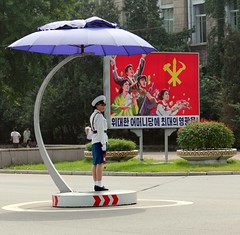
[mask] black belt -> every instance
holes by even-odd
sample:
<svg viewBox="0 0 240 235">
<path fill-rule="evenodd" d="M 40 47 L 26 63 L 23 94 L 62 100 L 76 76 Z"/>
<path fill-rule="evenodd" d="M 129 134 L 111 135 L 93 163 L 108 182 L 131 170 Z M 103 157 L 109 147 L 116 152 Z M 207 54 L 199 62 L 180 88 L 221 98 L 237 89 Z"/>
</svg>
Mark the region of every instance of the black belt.
<svg viewBox="0 0 240 235">
<path fill-rule="evenodd" d="M 93 131 L 94 134 L 98 134 L 97 133 L 96 129 L 95 131 Z M 107 130 L 104 130 L 105 133 L 107 133 Z"/>
</svg>

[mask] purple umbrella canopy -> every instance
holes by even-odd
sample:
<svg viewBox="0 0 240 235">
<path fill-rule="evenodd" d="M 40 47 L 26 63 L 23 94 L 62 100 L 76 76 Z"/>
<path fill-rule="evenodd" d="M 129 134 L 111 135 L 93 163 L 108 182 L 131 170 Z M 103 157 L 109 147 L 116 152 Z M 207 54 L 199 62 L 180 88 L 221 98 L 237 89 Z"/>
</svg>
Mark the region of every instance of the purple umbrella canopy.
<svg viewBox="0 0 240 235">
<path fill-rule="evenodd" d="M 60 21 L 47 24 L 38 28 L 38 31 L 28 35 L 16 41 L 7 47 L 8 48 L 25 51 L 56 55 L 69 55 L 85 53 L 92 53 L 96 55 L 106 56 L 107 55 L 123 55 L 146 54 L 157 51 L 155 48 L 142 38 L 128 31 L 121 29 L 118 24 L 109 22 L 98 17 L 92 17 L 85 20 Z"/>
</svg>

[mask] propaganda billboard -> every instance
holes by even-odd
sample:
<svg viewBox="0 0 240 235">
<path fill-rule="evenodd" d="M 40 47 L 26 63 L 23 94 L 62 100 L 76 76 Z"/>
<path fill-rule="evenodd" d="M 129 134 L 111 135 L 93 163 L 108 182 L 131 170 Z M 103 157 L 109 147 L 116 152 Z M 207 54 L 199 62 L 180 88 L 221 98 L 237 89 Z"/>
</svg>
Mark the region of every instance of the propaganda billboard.
<svg viewBox="0 0 240 235">
<path fill-rule="evenodd" d="M 110 90 L 110 128 L 114 129 L 121 128 L 139 128 L 175 128 L 184 126 L 190 121 L 199 120 L 199 62 L 197 53 L 152 53 L 147 55 L 123 56 L 112 56 L 110 59 L 110 74 L 109 78 Z"/>
</svg>

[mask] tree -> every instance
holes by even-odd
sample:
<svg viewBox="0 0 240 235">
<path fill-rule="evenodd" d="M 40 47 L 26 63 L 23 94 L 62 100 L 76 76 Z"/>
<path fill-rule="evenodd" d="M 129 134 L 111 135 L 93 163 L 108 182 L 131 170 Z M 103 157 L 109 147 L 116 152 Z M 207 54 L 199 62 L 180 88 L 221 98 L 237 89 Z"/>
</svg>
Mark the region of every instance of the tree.
<svg viewBox="0 0 240 235">
<path fill-rule="evenodd" d="M 200 89 L 201 93 L 200 100 L 200 105 L 201 109 L 200 110 L 200 114 L 201 118 L 207 119 L 210 120 L 219 120 L 220 116 L 220 108 L 219 106 L 221 94 L 221 89 L 219 89 L 221 86 L 221 82 L 217 79 L 214 77 L 204 75 L 206 76 L 200 76 Z"/>
<path fill-rule="evenodd" d="M 86 1 L 80 1 L 80 4 L 77 9 L 82 18 L 88 18 L 94 16 L 96 16 L 107 20 L 111 22 L 118 22 L 118 19 L 119 11 L 116 5 L 114 0 L 94 1 L 84 0 Z"/>
<path fill-rule="evenodd" d="M 95 15 L 105 19 L 111 22 L 117 22 L 119 21 L 118 17 L 120 12 L 116 6 L 115 3 L 115 1 L 111 0 L 105 0 L 100 4 L 98 4 L 95 11 Z"/>
<path fill-rule="evenodd" d="M 240 116 L 239 89 L 240 89 L 239 85 L 240 70 L 238 64 L 239 59 L 238 46 L 240 42 L 240 34 L 238 30 L 232 29 L 225 24 L 225 4 L 236 4 L 239 10 L 240 0 L 223 0 L 219 1 L 215 0 L 206 0 L 205 4 L 208 15 L 212 16 L 216 21 L 216 25 L 210 33 L 208 49 L 208 53 L 207 76 L 215 77 L 214 82 L 220 85 L 215 87 L 215 91 L 210 92 L 216 95 L 212 100 L 216 101 L 216 105 L 212 106 L 214 107 L 218 106 L 219 119 L 230 126 L 234 132 L 236 139 L 236 145 L 239 146 L 240 144 L 238 131 L 240 126 Z M 236 22 L 239 30 L 239 15 Z M 213 114 L 213 109 L 208 112 Z"/>
<path fill-rule="evenodd" d="M 155 46 L 159 46 L 161 45 L 161 41 L 166 37 L 166 33 L 162 26 L 162 21 L 160 18 L 160 11 L 158 6 L 157 5 L 157 0 L 153 1 L 141 0 L 125 0 L 124 2 L 124 6 L 123 11 L 125 12 L 126 18 L 126 23 L 122 26 L 128 30 L 134 33 L 143 38 Z"/>
<path fill-rule="evenodd" d="M 240 56 L 239 44 L 240 42 L 240 32 L 235 30 L 229 30 L 228 35 L 225 40 L 224 45 L 225 50 L 224 51 L 223 58 L 224 63 L 222 71 L 222 79 L 223 87 L 221 103 L 221 120 L 229 125 L 234 131 L 237 142 L 238 147 L 240 144 L 239 138 L 240 136 L 239 132 L 240 124 L 240 95 L 239 91 L 240 87 L 239 83 L 240 73 L 240 69 L 238 65 L 239 64 Z"/>
<path fill-rule="evenodd" d="M 209 75 L 213 75 L 214 76 L 218 79 L 220 79 L 221 73 L 221 69 L 223 65 L 221 60 L 220 59 L 222 53 L 224 53 L 223 41 L 224 39 L 225 17 L 225 8 L 226 0 L 206 0 L 205 2 L 205 6 L 207 14 L 213 18 L 216 22 L 216 26 L 212 28 L 212 29 L 208 37 L 208 59 L 207 68 Z"/>
<path fill-rule="evenodd" d="M 51 85 L 48 90 L 47 100 L 48 100 L 47 104 L 44 108 L 43 115 L 43 127 L 49 142 L 68 143 L 85 143 L 85 136 L 84 129 L 86 122 L 88 122 L 91 109 L 91 101 L 95 96 L 103 93 L 102 79 L 103 71 L 102 57 L 90 56 L 73 61 L 66 65 L 56 77 L 58 82 Z M 94 15 L 109 20 L 107 21 L 116 22 L 118 14 L 117 8 L 114 5 L 112 0 L 107 0 L 108 4 L 104 5 L 88 1 L 81 1 L 77 7 L 79 14 L 83 16 L 80 18 L 87 18 Z M 55 115 L 61 112 L 61 115 Z M 48 114 L 52 112 L 52 116 Z"/>
<path fill-rule="evenodd" d="M 191 30 L 183 30 L 182 32 L 169 34 L 166 31 L 163 26 L 163 22 L 160 16 L 160 10 L 158 6 L 158 0 L 152 0 L 150 1 L 146 0 L 125 0 L 124 3 L 125 7 L 123 9 L 126 15 L 126 22 L 124 26 L 126 29 L 134 33 L 143 38 L 155 47 L 160 51 L 188 51 L 187 41 L 190 36 Z"/>
<path fill-rule="evenodd" d="M 0 104 L 0 133 L 7 133 L 1 140 L 8 140 L 9 130 L 16 125 L 23 130 L 26 126 L 33 127 L 33 110 L 37 92 L 43 80 L 55 65 L 65 57 L 63 56 L 53 56 L 17 51 L 12 51 L 4 48 L 14 41 L 34 31 L 40 26 L 50 22 L 61 20 L 82 19 L 96 15 L 112 22 L 118 22 L 118 11 L 114 4 L 114 0 L 105 0 L 99 5 L 100 1 L 80 0 L 71 0 L 67 1 L 61 0 L 34 0 L 30 1 L 26 0 L 0 0 L 0 39 L 1 45 L 0 64 L 1 68 L 0 75 L 1 92 L 0 97 L 2 101 Z M 66 142 L 76 143 L 85 142 L 83 128 L 88 119 L 91 110 L 90 101 L 97 95 L 102 93 L 102 57 L 93 57 L 86 57 L 72 61 L 59 71 L 49 85 L 43 99 L 41 110 L 41 128 L 44 139 L 48 143 L 61 143 Z M 168 35 L 162 26 L 162 21 L 159 15 L 159 9 L 157 6 L 157 0 L 150 1 L 138 0 L 126 0 L 126 12 L 129 18 L 126 24 L 126 29 L 135 33 L 147 40 L 161 51 L 172 50 L 180 51 L 185 50 L 187 34 L 184 32 L 181 34 Z M 121 135 L 129 136 L 129 133 L 123 132 Z M 119 133 L 112 133 L 112 136 L 120 134 Z"/>
<path fill-rule="evenodd" d="M 210 33 L 208 34 L 207 55 L 208 60 L 207 61 L 206 70 L 204 74 L 202 72 L 200 81 L 201 87 L 201 117 L 215 120 L 219 120 L 221 111 L 221 105 L 222 86 L 221 71 L 223 66 L 223 62 L 221 59 L 224 49 L 223 42 L 224 44 L 225 16 L 225 8 L 226 0 L 219 0 L 221 1 L 213 0 L 205 0 L 205 8 L 208 18 L 212 18 L 216 23 L 214 27 L 212 27 Z"/>
<path fill-rule="evenodd" d="M 0 0 L 0 18 L 1 22 L 0 27 L 0 48 L 1 52 L 0 61 L 1 70 L 0 75 L 0 81 L 3 101 L 2 104 L 1 123 L 5 123 L 0 128 L 0 133 L 4 133 L 0 140 L 6 141 L 9 139 L 8 134 L 12 127 L 18 125 L 21 130 L 22 124 L 20 121 L 25 120 L 29 120 L 28 126 L 32 126 L 33 120 L 33 116 L 31 116 L 31 121 L 27 118 L 30 112 L 22 113 L 24 103 L 26 106 L 25 98 L 28 97 L 32 90 L 36 90 L 35 87 L 39 87 L 43 77 L 46 75 L 46 71 L 50 70 L 53 57 L 39 54 L 34 54 L 18 51 L 11 51 L 5 48 L 12 42 L 28 34 L 37 30 L 37 27 L 51 21 L 51 17 L 57 19 L 64 16 L 64 11 L 60 10 L 55 10 L 60 7 L 67 9 L 65 1 L 52 1 L 34 0 L 30 1 L 26 0 L 21 1 L 19 0 L 14 1 L 8 0 Z M 69 6 L 76 1 L 70 0 L 68 2 Z M 26 116 L 26 118 L 22 118 L 22 116 Z M 24 121 L 23 125 L 27 123 Z M 35 96 L 33 98 L 35 101 Z"/>
<path fill-rule="evenodd" d="M 22 1 L 18 0 L 14 1 L 6 0 L 1 0 L 0 3 L 0 51 L 1 49 L 0 64 L 1 69 L 0 76 L 0 81 L 2 93 L 2 98 L 3 100 L 1 108 L 2 112 L 0 116 L 2 117 L 1 123 L 4 123 L 0 130 L 3 135 L 0 139 L 7 141 L 9 138 L 9 132 L 13 126 L 18 125 L 17 121 L 19 118 L 21 110 L 22 101 L 26 94 L 30 90 L 39 83 L 40 79 L 39 75 L 48 67 L 49 60 L 46 57 L 28 53 L 11 51 L 6 48 L 9 44 L 31 32 L 35 31 L 39 25 L 41 25 L 44 21 L 49 3 L 42 0 L 34 0 L 30 2 L 25 0 Z M 40 66 L 39 57 L 44 58 Z"/>
<path fill-rule="evenodd" d="M 102 94 L 102 62 L 100 57 L 88 56 L 86 57 L 76 59 L 63 67 L 54 77 L 49 85 L 45 95 L 44 96 L 42 111 L 42 116 L 41 120 L 45 138 L 49 143 L 79 143 L 79 141 L 83 142 L 85 134 L 84 131 L 85 124 L 89 117 L 92 110 L 90 103 L 97 95 Z"/>
</svg>

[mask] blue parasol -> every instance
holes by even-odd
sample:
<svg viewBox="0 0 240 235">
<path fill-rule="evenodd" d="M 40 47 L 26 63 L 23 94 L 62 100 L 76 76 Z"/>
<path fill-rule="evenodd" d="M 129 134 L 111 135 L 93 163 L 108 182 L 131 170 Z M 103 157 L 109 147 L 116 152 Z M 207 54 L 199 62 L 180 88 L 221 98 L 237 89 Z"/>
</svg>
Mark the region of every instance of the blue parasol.
<svg viewBox="0 0 240 235">
<path fill-rule="evenodd" d="M 146 54 L 157 50 L 153 46 L 143 39 L 136 35 L 120 28 L 118 24 L 109 22 L 98 17 L 92 17 L 85 20 L 60 21 L 47 24 L 38 28 L 38 31 L 28 35 L 16 41 L 7 47 L 13 49 L 47 54 L 60 55 L 69 55 L 87 53 L 92 53 L 96 55 L 106 56 L 107 55 L 123 55 Z"/>
<path fill-rule="evenodd" d="M 36 138 L 41 156 L 48 171 L 56 185 L 59 189 L 61 193 L 73 191 L 62 178 L 52 162 L 46 150 L 42 137 L 40 127 L 40 108 L 42 97 L 47 86 L 51 79 L 58 70 L 67 63 L 76 58 L 91 54 L 103 56 L 112 55 L 124 55 L 147 54 L 157 50 L 145 40 L 134 34 L 119 28 L 118 24 L 109 22 L 98 17 L 92 17 L 85 20 L 60 21 L 47 24 L 38 28 L 38 31 L 28 35 L 16 41 L 7 47 L 11 49 L 55 55 L 70 55 L 54 67 L 44 80 L 40 88 L 36 99 L 34 111 L 34 126 Z"/>
</svg>

